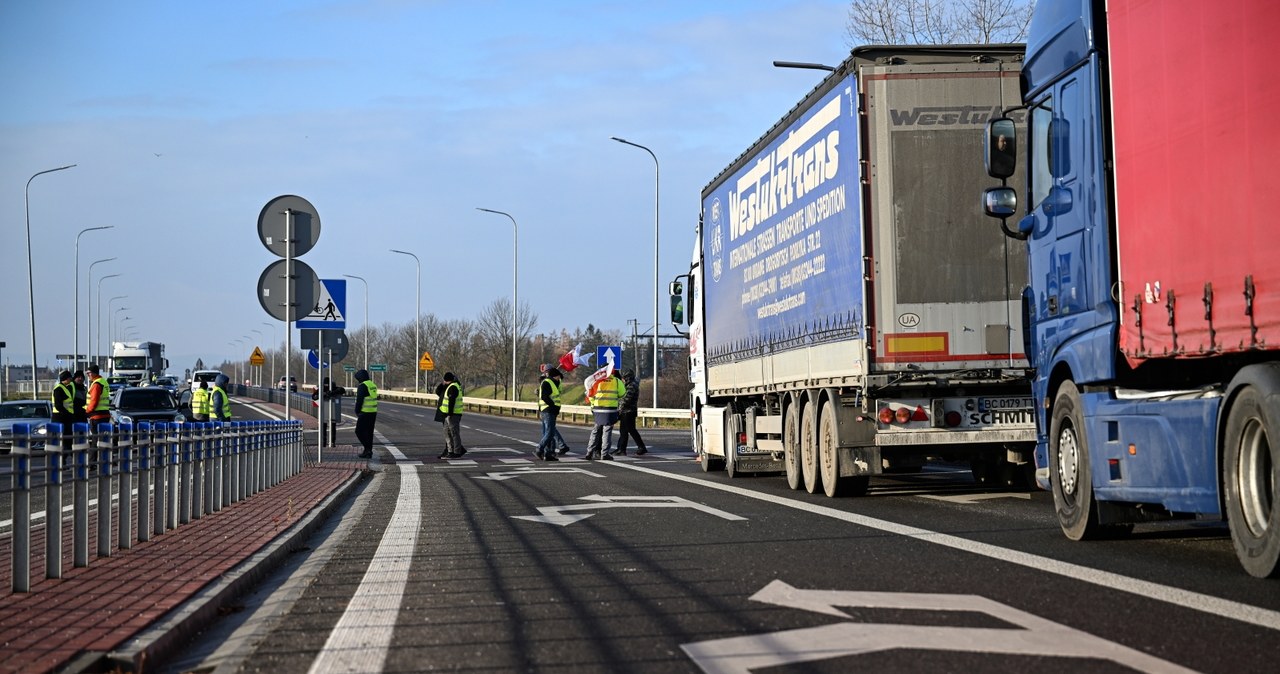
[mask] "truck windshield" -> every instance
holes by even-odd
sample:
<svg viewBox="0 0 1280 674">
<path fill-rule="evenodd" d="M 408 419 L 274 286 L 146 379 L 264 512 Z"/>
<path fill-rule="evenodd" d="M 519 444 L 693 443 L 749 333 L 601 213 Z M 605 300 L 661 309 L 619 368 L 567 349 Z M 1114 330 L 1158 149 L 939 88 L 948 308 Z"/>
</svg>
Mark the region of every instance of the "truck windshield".
<svg viewBox="0 0 1280 674">
<path fill-rule="evenodd" d="M 126 357 L 123 356 L 114 358 L 115 369 L 122 370 L 138 370 L 145 369 L 147 365 L 147 358 L 144 356 L 132 356 Z"/>
</svg>

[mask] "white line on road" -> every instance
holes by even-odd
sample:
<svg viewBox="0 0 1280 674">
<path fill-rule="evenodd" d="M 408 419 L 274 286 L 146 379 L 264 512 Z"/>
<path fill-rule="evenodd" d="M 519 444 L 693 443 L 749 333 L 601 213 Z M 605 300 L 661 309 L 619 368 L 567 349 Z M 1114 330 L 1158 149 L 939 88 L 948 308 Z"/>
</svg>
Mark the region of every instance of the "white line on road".
<svg viewBox="0 0 1280 674">
<path fill-rule="evenodd" d="M 395 510 L 365 575 L 351 600 L 310 669 L 310 673 L 381 671 L 385 662 L 414 555 L 421 518 L 421 497 L 420 480 L 416 468 L 405 469 L 395 466 L 401 475 L 400 493 L 396 501 Z"/>
<path fill-rule="evenodd" d="M 1088 567 L 902 524 L 842 511 L 832 508 L 687 476 L 674 474 L 629 463 L 614 462 L 615 466 L 689 483 L 844 521 L 849 523 L 1015 564 L 1108 588 L 1275 630 L 1280 630 L 1280 612 Z"/>
<path fill-rule="evenodd" d="M 422 461 L 410 461 L 407 456 L 400 451 L 397 446 L 392 443 L 380 432 L 375 430 L 374 435 L 375 439 L 378 443 L 382 444 L 398 463 L 404 463 L 422 465 Z"/>
</svg>

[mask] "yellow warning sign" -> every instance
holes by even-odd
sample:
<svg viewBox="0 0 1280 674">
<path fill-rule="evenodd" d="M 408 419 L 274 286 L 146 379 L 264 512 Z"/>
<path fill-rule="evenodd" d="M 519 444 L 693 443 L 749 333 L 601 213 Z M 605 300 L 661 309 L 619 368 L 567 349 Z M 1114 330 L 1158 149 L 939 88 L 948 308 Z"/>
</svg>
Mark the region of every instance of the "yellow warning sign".
<svg viewBox="0 0 1280 674">
<path fill-rule="evenodd" d="M 434 371 L 434 362 L 428 351 L 424 351 L 418 363 L 419 371 Z"/>
<path fill-rule="evenodd" d="M 251 365 L 256 366 L 262 366 L 265 362 L 265 358 L 260 348 L 255 346 L 253 353 L 251 354 L 250 361 Z"/>
</svg>

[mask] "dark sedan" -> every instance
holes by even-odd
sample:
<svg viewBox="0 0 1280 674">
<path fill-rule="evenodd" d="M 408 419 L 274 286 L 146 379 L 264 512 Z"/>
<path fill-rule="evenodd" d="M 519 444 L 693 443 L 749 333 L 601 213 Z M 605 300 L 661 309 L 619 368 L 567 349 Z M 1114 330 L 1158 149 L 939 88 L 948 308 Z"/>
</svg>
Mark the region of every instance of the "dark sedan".
<svg viewBox="0 0 1280 674">
<path fill-rule="evenodd" d="M 111 399 L 111 412 L 114 423 L 165 422 L 186 422 L 185 417 L 179 409 L 174 395 L 166 389 L 159 387 L 127 387 L 114 392 Z"/>
</svg>

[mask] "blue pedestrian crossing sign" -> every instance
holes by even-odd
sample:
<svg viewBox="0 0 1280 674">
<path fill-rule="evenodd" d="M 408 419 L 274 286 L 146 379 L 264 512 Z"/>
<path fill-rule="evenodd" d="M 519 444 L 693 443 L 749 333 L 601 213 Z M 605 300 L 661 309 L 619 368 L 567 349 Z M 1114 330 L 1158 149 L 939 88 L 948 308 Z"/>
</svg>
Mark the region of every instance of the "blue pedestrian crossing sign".
<svg viewBox="0 0 1280 674">
<path fill-rule="evenodd" d="M 321 279 L 321 291 L 314 306 L 309 314 L 298 319 L 294 325 L 299 329 L 318 329 L 345 330 L 346 296 L 346 281 L 342 279 Z"/>
<path fill-rule="evenodd" d="M 596 364 L 598 368 L 603 367 L 611 361 L 615 370 L 620 370 L 622 367 L 622 347 L 619 345 L 597 345 Z"/>
</svg>

